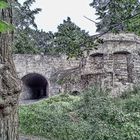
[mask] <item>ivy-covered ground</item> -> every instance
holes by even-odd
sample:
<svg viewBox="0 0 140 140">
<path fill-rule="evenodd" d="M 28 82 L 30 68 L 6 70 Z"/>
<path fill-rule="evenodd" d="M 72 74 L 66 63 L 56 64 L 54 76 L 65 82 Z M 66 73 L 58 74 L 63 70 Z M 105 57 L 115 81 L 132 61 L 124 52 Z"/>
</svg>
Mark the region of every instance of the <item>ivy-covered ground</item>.
<svg viewBox="0 0 140 140">
<path fill-rule="evenodd" d="M 91 89 L 83 93 L 79 96 L 73 96 L 66 94 L 61 94 L 39 102 L 31 105 L 20 106 L 19 112 L 20 124 L 20 133 L 28 135 L 41 136 L 50 140 L 140 140 L 140 93 L 139 89 L 135 88 L 134 91 L 130 91 L 123 94 L 123 96 L 115 98 L 107 97 L 108 93 L 103 92 L 96 89 Z"/>
</svg>

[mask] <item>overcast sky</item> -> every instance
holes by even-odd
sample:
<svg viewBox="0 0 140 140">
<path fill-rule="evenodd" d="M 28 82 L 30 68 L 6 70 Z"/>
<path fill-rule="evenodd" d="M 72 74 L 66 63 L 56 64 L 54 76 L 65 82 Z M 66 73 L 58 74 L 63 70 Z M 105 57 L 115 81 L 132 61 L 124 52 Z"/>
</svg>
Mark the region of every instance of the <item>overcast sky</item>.
<svg viewBox="0 0 140 140">
<path fill-rule="evenodd" d="M 36 2 L 33 6 L 33 7 L 37 7 L 42 9 L 42 12 L 36 16 L 36 22 L 40 30 L 41 29 L 42 29 L 46 31 L 53 31 L 53 32 L 57 31 L 57 26 L 61 23 L 62 23 L 65 18 L 66 20 L 68 16 L 70 17 L 72 21 L 82 29 L 89 31 L 90 35 L 96 34 L 95 33 L 96 28 L 94 23 L 84 18 L 84 16 L 85 16 L 94 20 L 96 19 L 95 12 L 95 10 L 91 7 L 88 5 L 93 1 L 91 0 L 36 0 Z M 20 0 L 18 1 L 22 3 L 25 0 Z"/>
</svg>

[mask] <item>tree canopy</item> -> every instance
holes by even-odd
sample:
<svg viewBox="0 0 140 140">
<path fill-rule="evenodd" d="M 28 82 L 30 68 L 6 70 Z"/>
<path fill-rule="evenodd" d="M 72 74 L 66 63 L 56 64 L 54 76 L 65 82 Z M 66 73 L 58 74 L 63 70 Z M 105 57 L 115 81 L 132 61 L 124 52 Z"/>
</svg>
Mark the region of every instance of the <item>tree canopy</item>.
<svg viewBox="0 0 140 140">
<path fill-rule="evenodd" d="M 65 54 L 69 57 L 80 57 L 84 55 L 84 52 L 88 51 L 93 48 L 97 44 L 94 42 L 98 42 L 98 38 L 97 40 L 92 38 L 87 32 L 81 29 L 74 23 L 73 23 L 69 17 L 61 23 L 58 27 L 58 31 L 54 33 L 50 32 L 46 32 L 42 30 L 41 31 L 37 29 L 37 26 L 35 22 L 35 15 L 39 13 L 42 9 L 38 8 L 31 10 L 31 5 L 36 1 L 34 0 L 26 0 L 22 5 L 18 3 L 16 3 L 15 8 L 16 14 L 16 18 L 15 22 L 17 30 L 15 46 L 14 52 L 17 53 L 29 53 L 34 54 L 39 53 L 41 52 L 45 54 L 56 55 Z M 96 9 L 96 15 L 98 16 L 97 21 L 97 30 L 101 35 L 110 32 L 116 32 L 114 33 L 123 32 L 133 32 L 139 35 L 140 35 L 140 1 L 138 0 L 93 0 L 91 4 L 89 5 Z"/>
<path fill-rule="evenodd" d="M 15 2 L 13 5 L 15 13 L 14 17 L 14 21 L 16 29 L 15 36 L 15 40 L 13 49 L 14 53 L 18 53 L 25 54 L 23 53 L 35 54 L 39 52 L 39 50 L 36 45 L 36 42 L 32 36 L 32 30 L 37 30 L 37 24 L 35 22 L 35 18 L 36 14 L 38 14 L 41 10 L 40 8 L 36 8 L 32 10 L 31 7 L 35 0 L 26 0 L 23 4 L 23 5 L 18 2 Z"/>
<path fill-rule="evenodd" d="M 0 20 L 0 32 L 5 32 L 9 30 L 13 29 L 13 26 L 10 24 L 2 20 Z M 4 9 L 9 7 L 9 5 L 6 1 L 0 0 L 0 9 Z"/>
<path fill-rule="evenodd" d="M 41 13 L 41 8 L 36 8 L 32 10 L 31 7 L 36 1 L 34 0 L 27 0 L 22 4 L 18 3 L 20 2 L 15 2 L 14 4 L 14 8 L 15 12 L 14 19 L 15 24 L 18 30 L 23 30 L 23 29 L 27 30 L 31 28 L 36 29 L 37 29 L 37 24 L 35 22 L 35 17 L 40 11 Z"/>
<path fill-rule="evenodd" d="M 97 25 L 97 31 L 101 33 L 105 32 L 133 32 L 139 35 L 140 35 L 140 1 L 138 0 L 93 0 L 91 4 L 90 2 L 90 6 L 91 6 L 96 9 L 96 14 L 98 17 L 97 19 L 98 21 L 96 25 Z"/>
<path fill-rule="evenodd" d="M 54 42 L 55 46 L 58 53 L 64 53 L 69 57 L 81 57 L 83 55 L 84 51 L 88 51 L 92 48 L 94 47 L 94 43 L 92 38 L 85 30 L 81 30 L 76 24 L 72 22 L 70 18 L 68 16 L 67 20 L 64 20 L 63 23 L 58 26 L 58 32 L 55 33 L 55 37 Z"/>
</svg>

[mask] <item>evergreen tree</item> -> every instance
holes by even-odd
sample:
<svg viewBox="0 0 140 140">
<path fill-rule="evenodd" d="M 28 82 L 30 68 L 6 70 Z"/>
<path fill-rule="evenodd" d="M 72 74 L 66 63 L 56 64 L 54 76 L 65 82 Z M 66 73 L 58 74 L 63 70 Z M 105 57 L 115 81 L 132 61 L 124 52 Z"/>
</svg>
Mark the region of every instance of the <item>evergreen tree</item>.
<svg viewBox="0 0 140 140">
<path fill-rule="evenodd" d="M 39 51 L 36 45 L 36 42 L 33 37 L 32 34 L 31 30 L 37 30 L 37 26 L 35 22 L 35 15 L 39 13 L 41 10 L 42 9 L 38 8 L 31 10 L 31 7 L 35 0 L 26 0 L 22 5 L 19 3 L 18 2 L 14 3 L 14 9 L 15 13 L 14 20 L 16 28 L 15 39 L 14 45 L 13 49 L 14 53 L 19 53 L 23 54 L 24 53 L 31 54 L 35 54 L 39 52 Z"/>
<path fill-rule="evenodd" d="M 32 27 L 33 29 L 37 29 L 37 26 L 35 22 L 35 17 L 41 10 L 40 8 L 36 8 L 32 10 L 31 7 L 33 3 L 34 5 L 35 1 L 36 0 L 26 0 L 23 4 L 23 5 L 18 2 L 14 3 L 14 8 L 15 12 L 14 21 L 16 26 L 18 30 L 23 30 L 23 29 L 27 30 L 31 28 Z"/>
<path fill-rule="evenodd" d="M 54 49 L 55 49 L 57 53 L 65 54 L 69 57 L 81 57 L 83 56 L 85 51 L 87 51 L 87 52 L 93 48 L 94 47 L 94 43 L 92 37 L 90 37 L 88 33 L 83 30 L 80 29 L 76 24 L 72 22 L 70 18 L 68 16 L 67 20 L 64 20 L 63 23 L 58 26 L 58 32 L 55 33 L 54 43 L 55 45 Z"/>
<path fill-rule="evenodd" d="M 31 34 L 34 41 L 35 41 L 35 45 L 37 46 L 38 51 L 46 55 L 54 55 L 55 53 L 53 48 L 54 46 L 54 35 L 51 31 L 47 32 L 46 32 L 42 30 L 40 31 L 41 30 L 36 30 L 30 29 L 30 34 Z"/>
<path fill-rule="evenodd" d="M 93 2 L 89 5 L 96 9 L 96 14 L 98 17 L 99 22 L 97 24 L 97 32 L 103 33 L 110 32 L 135 32 L 136 34 L 140 34 L 140 13 L 140 1 L 138 0 L 93 0 Z"/>
</svg>

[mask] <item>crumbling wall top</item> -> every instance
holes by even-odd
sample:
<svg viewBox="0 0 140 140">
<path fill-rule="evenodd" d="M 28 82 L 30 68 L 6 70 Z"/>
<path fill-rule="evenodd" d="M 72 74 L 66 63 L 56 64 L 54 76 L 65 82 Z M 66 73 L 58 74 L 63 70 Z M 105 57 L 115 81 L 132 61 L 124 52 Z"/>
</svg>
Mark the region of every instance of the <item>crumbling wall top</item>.
<svg viewBox="0 0 140 140">
<path fill-rule="evenodd" d="M 139 43 L 140 45 L 140 37 L 136 35 L 133 33 L 121 33 L 117 34 L 111 33 L 109 33 L 104 35 L 100 38 L 104 40 L 104 42 L 109 42 L 107 41 L 115 42 L 118 41 L 116 42 L 120 41 L 131 42 Z"/>
</svg>

